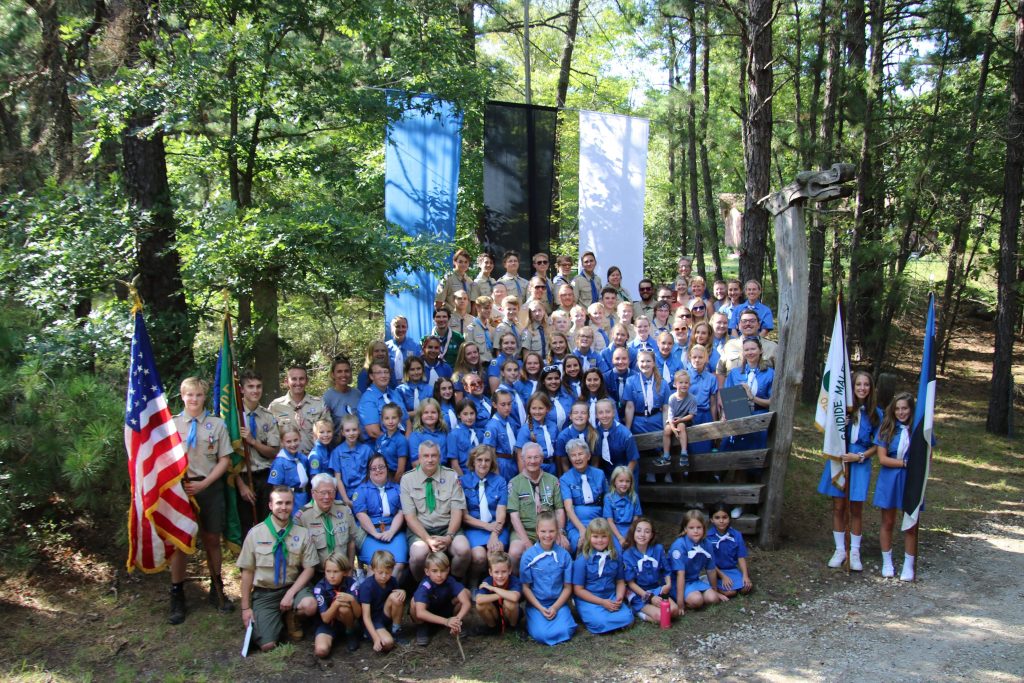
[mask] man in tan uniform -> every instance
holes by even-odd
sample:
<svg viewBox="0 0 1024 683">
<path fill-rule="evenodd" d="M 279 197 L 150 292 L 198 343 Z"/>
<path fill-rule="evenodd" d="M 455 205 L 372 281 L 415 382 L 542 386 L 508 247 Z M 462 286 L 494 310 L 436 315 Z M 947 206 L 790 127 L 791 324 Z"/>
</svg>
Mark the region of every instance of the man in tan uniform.
<svg viewBox="0 0 1024 683">
<path fill-rule="evenodd" d="M 466 505 L 463 489 L 455 471 L 440 465 L 440 445 L 425 440 L 419 445 L 419 466 L 403 475 L 400 485 L 402 508 L 406 521 L 410 568 L 417 582 L 423 578 L 425 558 L 432 552 L 446 552 L 451 558 L 451 574 L 460 578 L 464 577 L 471 558 L 469 543 L 460 530 Z"/>
<path fill-rule="evenodd" d="M 298 615 L 312 617 L 317 614 L 317 604 L 308 585 L 313 577 L 318 563 L 318 555 L 308 529 L 293 523 L 292 516 L 294 494 L 287 486 L 276 486 L 270 496 L 270 516 L 250 530 L 245 539 L 236 564 L 241 571 L 242 623 L 247 628 L 251 619 L 255 619 L 254 636 L 262 651 L 268 651 L 276 647 L 282 626 L 282 614 L 292 640 L 302 639 L 302 631 L 297 619 Z"/>
<path fill-rule="evenodd" d="M 318 420 L 331 419 L 330 412 L 320 397 L 307 394 L 308 375 L 305 366 L 294 364 L 289 367 L 286 374 L 287 393 L 271 402 L 269 409 L 282 428 L 287 421 L 293 423 L 299 428 L 301 436 L 300 451 L 304 454 L 308 454 L 314 445 L 313 426 Z"/>
<path fill-rule="evenodd" d="M 263 384 L 261 374 L 246 368 L 239 377 L 243 407 L 241 437 L 249 446 L 253 489 L 249 488 L 247 474 L 237 478 L 238 512 L 243 535 L 260 520 L 259 515 L 268 508 L 270 487 L 267 483 L 271 463 L 281 448 L 277 421 L 271 412 L 259 404 L 263 394 Z M 255 519 L 253 512 L 254 505 L 256 510 Z"/>
<path fill-rule="evenodd" d="M 221 575 L 221 536 L 225 527 L 225 494 L 224 475 L 230 463 L 229 457 L 233 449 L 223 420 L 208 413 L 205 404 L 208 385 L 197 377 L 189 377 L 181 382 L 180 391 L 185 411 L 172 418 L 188 457 L 188 468 L 183 484 L 184 491 L 199 507 L 198 519 L 200 536 L 206 555 L 211 578 L 209 602 L 221 612 L 229 612 L 234 608 L 224 593 Z M 176 625 L 183 623 L 186 615 L 184 588 L 188 556 L 180 551 L 172 554 L 170 561 L 171 580 L 169 624 Z"/>
<path fill-rule="evenodd" d="M 321 472 L 311 479 L 312 501 L 303 507 L 299 519 L 299 524 L 308 529 L 319 558 L 319 568 L 323 570 L 323 564 L 329 555 L 335 552 L 345 554 L 351 562 L 355 558 L 356 536 L 359 528 L 349 507 L 342 502 L 335 499 L 336 487 L 335 479 L 329 474 Z"/>
<path fill-rule="evenodd" d="M 740 335 L 730 340 L 723 346 L 716 371 L 719 387 L 722 388 L 729 372 L 734 369 L 743 365 L 742 348 L 744 339 L 757 337 L 760 329 L 760 321 L 756 311 L 752 309 L 747 309 L 740 314 L 738 325 Z M 774 366 L 774 358 L 777 348 L 777 344 L 760 336 L 762 351 L 762 357 L 770 366 Z"/>
</svg>

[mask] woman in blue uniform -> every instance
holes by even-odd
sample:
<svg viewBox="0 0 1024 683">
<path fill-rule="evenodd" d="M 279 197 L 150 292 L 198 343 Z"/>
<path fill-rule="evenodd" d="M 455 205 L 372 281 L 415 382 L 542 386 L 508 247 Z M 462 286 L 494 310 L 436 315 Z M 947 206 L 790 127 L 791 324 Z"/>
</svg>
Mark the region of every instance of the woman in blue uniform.
<svg viewBox="0 0 1024 683">
<path fill-rule="evenodd" d="M 399 580 L 408 560 L 406 535 L 402 530 L 404 523 L 404 516 L 402 512 L 399 485 L 388 480 L 388 465 L 383 455 L 377 454 L 370 458 L 368 465 L 369 478 L 350 495 L 353 502 L 353 512 L 366 535 L 358 553 L 359 560 L 368 566 L 376 550 L 388 550 L 394 557 L 396 562 L 395 573 Z"/>
<path fill-rule="evenodd" d="M 613 545 L 610 526 L 606 520 L 598 518 L 588 524 L 581 550 L 573 565 L 573 586 L 576 608 L 586 628 L 593 634 L 606 633 L 628 627 L 634 621 L 634 614 L 625 600 L 626 588 L 623 563 L 619 553 Z"/>
<path fill-rule="evenodd" d="M 659 374 L 655 365 L 654 353 L 641 350 L 637 356 L 638 374 L 628 378 L 625 387 L 625 424 L 633 434 L 654 432 L 663 433 L 663 408 L 671 395 L 670 382 L 663 379 Z"/>
<path fill-rule="evenodd" d="M 516 442 L 517 459 L 520 463 L 519 469 L 522 470 L 520 453 L 523 447 L 529 442 L 537 443 L 541 447 L 543 458 L 542 467 L 544 471 L 557 476 L 555 443 L 558 435 L 558 431 L 554 420 L 550 415 L 552 405 L 546 394 L 538 393 L 531 396 L 526 404 L 527 418 L 518 431 Z"/>
<path fill-rule="evenodd" d="M 603 509 L 603 499 L 608 491 L 607 480 L 602 470 L 589 465 L 591 458 L 591 451 L 586 441 L 581 438 L 573 438 L 566 443 L 565 450 L 572 467 L 560 477 L 560 486 L 567 522 L 567 534 L 571 553 L 576 554 L 588 524 L 595 519 L 601 517 Z"/>
<path fill-rule="evenodd" d="M 724 387 L 744 386 L 751 405 L 751 414 L 759 414 L 767 412 L 770 402 L 773 387 L 774 371 L 763 358 L 761 340 L 756 337 L 743 340 L 742 351 L 744 362 L 741 366 L 730 371 L 725 380 Z M 732 450 L 748 450 L 763 449 L 767 447 L 767 431 L 731 437 L 727 449 Z M 689 452 L 693 453 L 692 444 Z"/>
<path fill-rule="evenodd" d="M 472 557 L 468 580 L 469 586 L 475 586 L 486 573 L 488 565 L 487 556 L 489 552 L 508 550 L 510 532 L 506 524 L 508 493 L 507 481 L 499 474 L 494 450 L 491 446 L 481 445 L 473 448 L 468 455 L 468 471 L 460 477 L 466 500 L 466 508 L 463 518 L 463 529 L 471 548 Z"/>
<path fill-rule="evenodd" d="M 573 567 L 572 558 L 566 550 L 556 543 L 558 531 L 554 513 L 545 511 L 538 515 L 536 525 L 537 542 L 523 553 L 520 562 L 519 575 L 523 585 L 523 594 L 526 600 L 526 625 L 529 635 L 542 644 L 553 645 L 570 640 L 578 627 L 567 604 L 573 591 L 572 580 Z"/>
</svg>

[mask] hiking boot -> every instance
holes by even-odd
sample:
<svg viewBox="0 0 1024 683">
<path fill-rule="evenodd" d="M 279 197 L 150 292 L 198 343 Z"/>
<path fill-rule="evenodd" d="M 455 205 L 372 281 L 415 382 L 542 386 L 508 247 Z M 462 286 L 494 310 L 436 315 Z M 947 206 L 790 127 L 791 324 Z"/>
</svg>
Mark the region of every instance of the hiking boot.
<svg viewBox="0 0 1024 683">
<path fill-rule="evenodd" d="M 208 597 L 209 604 L 222 613 L 231 613 L 234 609 L 234 605 L 226 595 L 221 577 L 211 577 L 210 589 Z"/>
<path fill-rule="evenodd" d="M 186 603 L 183 589 L 175 590 L 173 587 L 170 592 L 170 609 L 168 618 L 168 622 L 172 625 L 180 625 L 185 621 L 186 615 Z"/>
<path fill-rule="evenodd" d="M 430 626 L 423 624 L 416 627 L 415 642 L 417 646 L 424 647 L 428 646 L 430 641 Z"/>
<path fill-rule="evenodd" d="M 362 635 L 359 629 L 355 628 L 346 633 L 346 648 L 348 652 L 354 652 L 359 649 Z"/>
<path fill-rule="evenodd" d="M 298 613 L 293 609 L 290 609 L 285 612 L 285 625 L 288 636 L 292 641 L 300 641 L 303 637 L 303 630 L 300 622 Z"/>
</svg>

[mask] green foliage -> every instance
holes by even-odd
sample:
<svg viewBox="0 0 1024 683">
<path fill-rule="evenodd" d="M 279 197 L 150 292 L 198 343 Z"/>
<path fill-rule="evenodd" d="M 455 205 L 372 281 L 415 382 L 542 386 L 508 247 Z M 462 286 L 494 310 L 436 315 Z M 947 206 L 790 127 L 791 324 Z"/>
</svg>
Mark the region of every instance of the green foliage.
<svg viewBox="0 0 1024 683">
<path fill-rule="evenodd" d="M 0 543 L 0 554 L 12 553 L 24 557 L 53 534 L 45 531 L 59 528 L 70 515 L 85 515 L 107 523 L 123 514 L 126 508 L 127 472 L 122 431 L 118 426 L 123 420 L 123 393 L 112 378 L 67 367 L 49 365 L 44 358 L 28 346 L 24 328 L 7 327 L 0 341 L 0 416 L 0 525 L 11 531 Z M 16 307 L 5 306 L 2 313 L 7 320 L 30 321 Z"/>
</svg>

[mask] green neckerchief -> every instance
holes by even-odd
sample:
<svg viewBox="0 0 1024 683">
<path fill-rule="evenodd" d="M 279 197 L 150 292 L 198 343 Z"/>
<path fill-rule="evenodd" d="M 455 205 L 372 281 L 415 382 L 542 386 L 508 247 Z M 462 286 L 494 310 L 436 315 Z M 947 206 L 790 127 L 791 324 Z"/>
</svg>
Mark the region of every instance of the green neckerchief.
<svg viewBox="0 0 1024 683">
<path fill-rule="evenodd" d="M 326 541 L 329 554 L 333 554 L 335 549 L 336 542 L 334 532 L 333 522 L 331 518 L 331 510 L 326 513 L 322 513 L 323 522 L 326 533 Z"/>
<path fill-rule="evenodd" d="M 290 518 L 286 527 L 278 533 L 272 521 L 272 515 L 264 519 L 264 523 L 275 539 L 273 547 L 274 559 L 274 580 L 275 586 L 281 586 L 286 582 L 287 574 L 287 556 L 288 552 L 286 542 L 288 536 L 294 524 Z"/>
<path fill-rule="evenodd" d="M 436 508 L 436 501 L 433 483 L 433 476 L 427 476 L 425 483 L 425 500 L 428 512 L 433 513 Z"/>
</svg>

